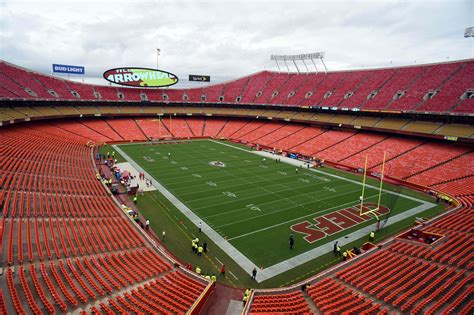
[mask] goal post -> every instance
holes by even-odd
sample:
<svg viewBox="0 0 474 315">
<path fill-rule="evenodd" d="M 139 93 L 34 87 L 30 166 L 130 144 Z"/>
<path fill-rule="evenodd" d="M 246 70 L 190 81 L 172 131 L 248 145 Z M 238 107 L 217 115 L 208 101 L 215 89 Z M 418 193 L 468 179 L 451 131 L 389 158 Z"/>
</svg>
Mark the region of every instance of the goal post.
<svg viewBox="0 0 474 315">
<path fill-rule="evenodd" d="M 378 210 L 380 209 L 381 199 L 382 192 L 383 188 L 384 173 L 386 156 L 386 152 L 384 150 L 380 179 L 380 183 L 379 187 L 377 205 L 374 209 L 370 209 L 369 207 L 364 207 L 365 189 L 367 177 L 367 172 L 368 156 L 365 157 L 364 170 L 362 188 L 362 192 L 360 198 L 360 216 L 365 215 L 370 215 L 374 216 L 377 220 L 378 221 L 380 221 L 378 214 Z"/>
</svg>

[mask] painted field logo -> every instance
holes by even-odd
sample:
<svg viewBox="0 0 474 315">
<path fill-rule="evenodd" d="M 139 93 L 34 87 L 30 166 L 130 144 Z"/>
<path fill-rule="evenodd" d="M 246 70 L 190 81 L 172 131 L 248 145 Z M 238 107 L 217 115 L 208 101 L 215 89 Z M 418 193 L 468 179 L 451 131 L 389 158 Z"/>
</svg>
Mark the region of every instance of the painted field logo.
<svg viewBox="0 0 474 315">
<path fill-rule="evenodd" d="M 160 70 L 153 69 L 147 68 L 133 67 L 127 68 L 116 68 L 108 70 L 103 73 L 103 77 L 108 81 L 117 84 L 126 86 L 137 87 L 164 87 L 173 85 L 178 82 L 178 77 L 172 73 Z"/>
<path fill-rule="evenodd" d="M 226 166 L 225 163 L 224 163 L 220 161 L 212 161 L 208 163 L 210 164 L 208 165 L 219 167 L 224 167 Z"/>
<path fill-rule="evenodd" d="M 370 220 L 374 217 L 367 215 L 360 215 L 360 206 L 355 206 L 340 210 L 321 216 L 313 218 L 314 222 L 306 221 L 291 226 L 291 230 L 297 233 L 305 234 L 304 238 L 308 243 L 312 243 L 326 237 Z M 380 215 L 389 214 L 390 209 L 381 205 L 377 212 Z M 373 203 L 364 203 L 363 209 L 369 211 L 377 207 L 377 204 Z"/>
</svg>

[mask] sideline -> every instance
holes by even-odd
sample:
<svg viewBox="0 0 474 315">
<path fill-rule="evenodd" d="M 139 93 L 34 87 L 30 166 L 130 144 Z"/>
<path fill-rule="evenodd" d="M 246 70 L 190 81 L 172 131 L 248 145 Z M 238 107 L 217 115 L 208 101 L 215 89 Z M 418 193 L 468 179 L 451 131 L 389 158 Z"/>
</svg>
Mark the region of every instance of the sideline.
<svg viewBox="0 0 474 315">
<path fill-rule="evenodd" d="M 195 214 L 176 197 L 172 194 L 155 178 L 148 173 L 120 148 L 116 145 L 112 145 L 113 148 L 133 166 L 139 171 L 146 174 L 147 178 L 153 178 L 153 184 L 162 195 L 167 199 L 191 221 L 196 227 L 196 232 L 200 223 L 202 224 L 202 229 L 213 242 L 218 246 L 238 264 L 245 270 L 251 271 L 256 265 L 252 262 L 231 244 L 228 242 L 205 222 Z"/>
</svg>

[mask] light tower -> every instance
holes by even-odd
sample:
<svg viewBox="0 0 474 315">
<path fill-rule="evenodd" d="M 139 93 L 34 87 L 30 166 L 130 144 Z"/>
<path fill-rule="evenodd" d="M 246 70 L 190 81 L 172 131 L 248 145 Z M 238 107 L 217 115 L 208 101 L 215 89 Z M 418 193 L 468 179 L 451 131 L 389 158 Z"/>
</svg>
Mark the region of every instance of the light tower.
<svg viewBox="0 0 474 315">
<path fill-rule="evenodd" d="M 324 67 L 326 74 L 327 72 L 327 68 L 324 62 L 324 58 L 325 54 L 324 52 L 317 52 L 315 53 L 306 54 L 290 55 L 271 55 L 271 60 L 275 61 L 277 65 L 279 72 L 281 71 L 278 61 L 283 61 L 287 68 L 288 73 L 291 71 L 286 61 L 292 61 L 295 66 L 297 72 L 300 73 L 300 70 L 296 62 L 297 61 L 301 61 L 305 67 L 308 74 L 310 71 L 305 61 L 311 61 L 315 69 L 316 73 L 318 73 L 318 69 L 316 65 L 315 60 L 319 60 Z"/>
<path fill-rule="evenodd" d="M 160 52 L 161 52 L 160 48 L 157 48 L 156 50 L 157 54 L 156 65 L 157 69 L 159 69 L 159 60 Z"/>
</svg>

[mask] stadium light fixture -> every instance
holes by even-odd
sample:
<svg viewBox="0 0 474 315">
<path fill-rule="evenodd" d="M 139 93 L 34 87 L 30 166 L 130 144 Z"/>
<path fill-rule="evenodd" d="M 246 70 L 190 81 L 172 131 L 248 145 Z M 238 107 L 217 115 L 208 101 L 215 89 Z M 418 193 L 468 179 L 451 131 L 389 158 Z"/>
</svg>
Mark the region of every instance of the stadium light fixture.
<svg viewBox="0 0 474 315">
<path fill-rule="evenodd" d="M 158 48 L 156 49 L 157 55 L 156 66 L 158 70 L 159 68 L 159 60 L 160 52 L 161 52 L 160 48 Z"/>
<path fill-rule="evenodd" d="M 289 55 L 271 55 L 271 60 L 276 62 L 280 72 L 280 69 L 278 61 L 283 61 L 287 67 L 289 73 L 290 71 L 288 66 L 287 61 L 293 62 L 298 73 L 300 73 L 300 70 L 296 62 L 299 61 L 303 62 L 308 74 L 309 70 L 305 62 L 310 60 L 315 68 L 316 73 L 319 73 L 316 65 L 315 60 L 320 60 L 324 67 L 326 74 L 327 72 L 327 68 L 324 62 L 325 52 L 316 52 L 314 53 L 305 54 Z"/>
</svg>

